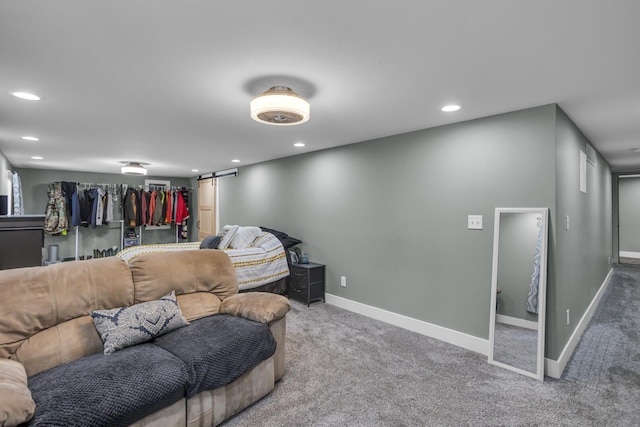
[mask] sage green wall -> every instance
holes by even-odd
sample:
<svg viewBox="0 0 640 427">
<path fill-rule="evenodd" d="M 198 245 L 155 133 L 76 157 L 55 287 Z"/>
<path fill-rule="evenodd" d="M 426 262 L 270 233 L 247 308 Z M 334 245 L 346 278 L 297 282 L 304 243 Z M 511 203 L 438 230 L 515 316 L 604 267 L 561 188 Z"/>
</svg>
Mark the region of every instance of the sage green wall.
<svg viewBox="0 0 640 427">
<path fill-rule="evenodd" d="M 619 174 L 613 172 L 612 177 L 612 238 L 613 242 L 612 247 L 612 264 L 619 263 L 619 196 L 618 192 Z"/>
<path fill-rule="evenodd" d="M 344 146 L 239 168 L 239 177 L 219 181 L 220 224 L 262 225 L 282 230 L 302 240 L 311 260 L 327 264 L 326 291 L 332 294 L 486 339 L 488 335 L 494 208 L 499 207 L 548 207 L 555 210 L 555 105 L 550 105 L 522 111 Z M 483 214 L 484 230 L 467 230 L 468 214 Z M 339 276 L 347 276 L 347 288 L 339 287 Z"/>
<path fill-rule="evenodd" d="M 138 185 L 143 185 L 146 179 L 170 180 L 172 185 L 181 186 L 190 186 L 190 180 L 185 178 L 163 177 L 126 176 L 121 174 L 109 174 L 37 169 L 17 169 L 22 183 L 25 214 L 44 214 L 48 200 L 47 189 L 50 183 L 58 181 L 67 181 L 85 183 L 123 184 Z M 79 235 L 79 255 L 93 255 L 93 249 L 107 249 L 113 246 L 121 247 L 120 224 L 115 222 L 105 226 L 99 226 L 94 229 L 82 227 L 78 227 Z M 75 255 L 75 232 L 74 228 L 65 236 L 52 236 L 45 233 L 45 246 L 43 250 L 44 260 L 48 259 L 48 246 L 54 244 L 59 246 L 59 257 L 71 257 Z M 175 226 L 170 229 L 164 230 L 143 231 L 143 244 L 175 242 Z M 114 220 L 122 220 L 122 211 L 119 199 L 114 205 Z M 196 227 L 190 227 L 190 232 Z M 189 208 L 193 209 L 191 203 Z"/>
<path fill-rule="evenodd" d="M 618 180 L 619 212 L 619 251 L 626 252 L 635 252 L 640 253 L 640 177 L 634 177 L 632 178 L 621 178 Z"/>
<path fill-rule="evenodd" d="M 557 108 L 556 130 L 557 148 L 556 175 L 556 211 L 551 210 L 551 217 L 555 219 L 556 227 L 551 228 L 550 243 L 549 274 L 555 276 L 556 286 L 549 287 L 547 301 L 547 325 L 546 348 L 547 357 L 557 360 L 576 327 L 610 270 L 609 258 L 612 253 L 612 184 L 610 167 L 601 155 L 597 154 L 596 165 L 587 164 L 587 194 L 580 192 L 579 185 L 580 151 L 585 151 L 588 141 L 561 109 Z M 566 309 L 570 310 L 570 325 L 566 321 Z M 570 218 L 569 230 L 566 230 L 566 216 Z"/>
<path fill-rule="evenodd" d="M 511 213 L 503 212 L 500 216 L 500 229 L 497 286 L 501 289 L 501 293 L 497 295 L 498 300 L 497 313 L 499 314 L 526 320 L 537 321 L 537 315 L 527 312 L 526 305 L 530 287 L 531 278 L 539 233 L 538 219 L 541 215 L 534 213 Z"/>
</svg>

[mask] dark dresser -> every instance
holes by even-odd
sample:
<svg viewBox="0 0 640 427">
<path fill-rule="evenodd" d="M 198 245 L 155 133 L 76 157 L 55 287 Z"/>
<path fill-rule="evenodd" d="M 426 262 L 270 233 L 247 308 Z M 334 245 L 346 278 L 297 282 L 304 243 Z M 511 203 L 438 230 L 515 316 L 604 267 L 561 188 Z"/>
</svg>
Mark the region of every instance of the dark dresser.
<svg viewBox="0 0 640 427">
<path fill-rule="evenodd" d="M 304 303 L 309 307 L 310 302 L 320 300 L 325 301 L 325 265 L 311 262 L 307 264 L 290 264 L 290 273 L 288 285 L 288 297 Z"/>
<path fill-rule="evenodd" d="M 44 246 L 44 225 L 45 215 L 20 215 L 18 216 L 0 216 L 0 270 L 16 268 L 42 265 L 42 249 Z"/>
</svg>

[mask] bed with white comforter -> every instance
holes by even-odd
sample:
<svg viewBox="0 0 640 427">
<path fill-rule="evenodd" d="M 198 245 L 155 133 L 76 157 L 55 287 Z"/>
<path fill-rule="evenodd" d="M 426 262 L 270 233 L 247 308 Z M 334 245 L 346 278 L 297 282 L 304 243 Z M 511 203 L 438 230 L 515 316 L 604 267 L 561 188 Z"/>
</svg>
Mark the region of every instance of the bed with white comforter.
<svg viewBox="0 0 640 427">
<path fill-rule="evenodd" d="M 232 262 L 238 278 L 239 291 L 245 291 L 270 284 L 290 275 L 284 248 L 282 244 L 272 233 L 262 232 L 247 248 L 239 249 L 224 249 Z M 124 249 L 116 255 L 127 262 L 133 258 L 142 254 L 168 251 L 189 250 L 219 250 L 217 249 L 200 249 L 200 242 L 190 242 L 186 243 L 156 244 L 135 246 Z"/>
</svg>

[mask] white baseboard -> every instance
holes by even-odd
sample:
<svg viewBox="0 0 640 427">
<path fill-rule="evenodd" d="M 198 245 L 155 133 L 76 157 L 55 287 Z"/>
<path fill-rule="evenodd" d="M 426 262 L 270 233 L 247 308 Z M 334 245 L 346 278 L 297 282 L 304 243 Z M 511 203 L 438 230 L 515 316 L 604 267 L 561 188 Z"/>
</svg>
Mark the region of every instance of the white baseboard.
<svg viewBox="0 0 640 427">
<path fill-rule="evenodd" d="M 496 321 L 501 323 L 523 328 L 534 330 L 538 330 L 538 322 L 534 321 L 522 319 L 510 316 L 496 314 Z"/>
<path fill-rule="evenodd" d="M 636 259 L 640 259 L 640 252 L 622 251 L 620 251 L 619 254 L 620 257 L 632 258 Z"/>
<path fill-rule="evenodd" d="M 416 319 L 382 309 L 330 294 L 325 294 L 326 303 L 384 322 L 446 342 L 481 354 L 488 355 L 489 344 L 488 340 L 483 339 L 457 331 Z"/>
<path fill-rule="evenodd" d="M 579 322 L 560 355 L 557 361 L 545 358 L 545 371 L 546 375 L 556 379 L 560 378 L 566 366 L 595 311 L 603 295 L 609 284 L 613 271 L 611 268 L 600 288 Z"/>
<path fill-rule="evenodd" d="M 326 303 L 415 332 L 488 356 L 489 341 L 457 331 L 368 305 L 331 294 L 325 294 Z M 556 379 L 560 378 L 579 341 L 594 313 L 609 283 L 613 270 L 611 269 L 605 278 L 600 288 L 579 322 L 557 361 L 545 357 L 545 375 Z"/>
</svg>

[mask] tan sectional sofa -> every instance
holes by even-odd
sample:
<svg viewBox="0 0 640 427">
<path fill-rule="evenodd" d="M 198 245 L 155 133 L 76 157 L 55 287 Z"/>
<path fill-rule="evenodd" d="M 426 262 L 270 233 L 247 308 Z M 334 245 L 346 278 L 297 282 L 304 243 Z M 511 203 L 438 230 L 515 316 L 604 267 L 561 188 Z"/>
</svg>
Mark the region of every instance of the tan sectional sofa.
<svg viewBox="0 0 640 427">
<path fill-rule="evenodd" d="M 268 394 L 284 373 L 286 314 L 289 309 L 288 299 L 278 295 L 262 293 L 239 293 L 234 268 L 224 251 L 206 250 L 187 251 L 141 255 L 128 263 L 117 257 L 69 262 L 53 265 L 0 271 L 0 425 L 18 424 L 33 412 L 29 391 L 24 386 L 25 380 L 39 373 L 103 351 L 103 343 L 90 315 L 91 311 L 124 307 L 161 298 L 168 293 L 175 291 L 180 309 L 189 322 L 217 314 L 228 314 L 268 324 L 277 344 L 274 354 L 229 384 L 215 389 L 202 391 L 189 398 L 183 398 L 137 421 L 133 425 L 186 426 L 207 426 L 216 425 Z"/>
</svg>

